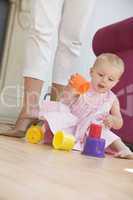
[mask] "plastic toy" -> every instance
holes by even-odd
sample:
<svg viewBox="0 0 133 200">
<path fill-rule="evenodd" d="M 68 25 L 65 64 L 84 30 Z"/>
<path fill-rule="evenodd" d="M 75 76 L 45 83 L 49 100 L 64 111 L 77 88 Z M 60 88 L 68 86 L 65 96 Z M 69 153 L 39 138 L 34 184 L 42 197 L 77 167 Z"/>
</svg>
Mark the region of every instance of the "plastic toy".
<svg viewBox="0 0 133 200">
<path fill-rule="evenodd" d="M 33 125 L 29 128 L 28 129 L 26 132 L 26 136 L 25 137 L 27 142 L 34 144 L 39 144 L 37 143 L 41 144 L 39 143 L 44 144 L 52 144 L 53 137 L 53 133 L 51 131 L 47 121 L 45 120 L 43 121 L 42 119 L 37 125 Z"/>
<path fill-rule="evenodd" d="M 73 147 L 75 143 L 75 139 L 74 136 L 73 136 L 69 134 L 67 134 L 63 131 L 58 131 L 54 134 L 53 143 L 53 147 L 56 149 L 61 150 L 65 150 L 69 151 L 72 150 Z"/>
<path fill-rule="evenodd" d="M 84 147 L 82 154 L 86 155 L 91 156 L 102 158 L 105 157 L 104 148 L 105 150 L 105 139 L 100 138 L 101 136 L 102 126 L 95 124 L 91 124 L 89 132 L 89 134 L 86 138 L 86 139 Z"/>
<path fill-rule="evenodd" d="M 43 140 L 44 142 L 44 133 L 41 128 L 41 126 L 37 125 L 33 125 L 27 130 L 26 134 L 25 139 L 26 137 L 26 141 L 32 144 L 37 144 L 42 142 Z"/>
<path fill-rule="evenodd" d="M 76 74 L 72 80 L 71 85 L 76 91 L 77 91 L 81 94 L 83 94 L 87 92 L 90 88 L 91 87 L 89 82 L 82 76 L 78 74 L 77 75 Z"/>
<path fill-rule="evenodd" d="M 87 136 L 94 138 L 100 139 L 102 130 L 102 126 L 101 125 L 92 123 L 90 126 L 89 131 L 89 135 Z"/>
</svg>

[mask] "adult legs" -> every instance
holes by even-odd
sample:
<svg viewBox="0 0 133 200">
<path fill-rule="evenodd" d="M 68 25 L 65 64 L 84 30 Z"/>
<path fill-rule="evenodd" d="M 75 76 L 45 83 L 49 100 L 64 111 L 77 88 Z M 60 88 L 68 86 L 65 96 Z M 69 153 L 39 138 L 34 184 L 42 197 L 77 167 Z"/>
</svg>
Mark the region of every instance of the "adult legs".
<svg viewBox="0 0 133 200">
<path fill-rule="evenodd" d="M 24 93 L 23 104 L 22 109 L 16 123 L 16 128 L 17 130 L 22 129 L 20 130 L 25 130 L 25 126 L 26 126 L 32 121 L 33 121 L 38 118 L 39 105 L 39 101 L 41 90 L 42 89 L 43 81 L 41 80 L 28 77 L 24 77 Z"/>
<path fill-rule="evenodd" d="M 39 98 L 43 83 L 47 80 L 47 76 L 50 76 L 52 69 L 49 69 L 50 64 L 51 60 L 51 56 L 53 51 L 53 42 L 55 37 L 57 33 L 62 11 L 64 0 L 55 0 L 57 1 L 51 0 L 32 0 L 33 5 L 32 9 L 32 13 L 31 17 L 32 21 L 28 36 L 26 52 L 26 57 L 24 65 L 25 66 L 23 75 L 24 77 L 24 97 L 22 109 L 19 116 L 14 130 L 1 134 L 6 135 L 20 137 L 24 136 L 25 131 L 28 125 L 36 119 L 39 108 Z"/>
<path fill-rule="evenodd" d="M 93 7 L 96 1 L 92 0 L 65 0 L 64 6 L 63 13 L 60 25 L 59 40 L 59 41 L 56 53 L 55 61 L 54 63 L 53 78 L 52 99 L 58 99 L 63 88 L 63 85 L 66 85 L 69 77 L 70 77 L 70 75 L 77 72 L 77 67 L 76 67 L 79 60 L 81 48 L 82 47 L 89 20 L 89 18 L 92 13 Z"/>
<path fill-rule="evenodd" d="M 24 92 L 23 105 L 21 111 L 17 120 L 14 128 L 0 132 L 0 135 L 2 135 L 16 137 L 24 137 L 26 129 L 33 123 L 37 123 L 38 121 L 38 117 L 39 105 L 38 105 L 40 93 L 42 87 L 43 81 L 28 77 L 25 77 L 24 80 Z"/>
</svg>

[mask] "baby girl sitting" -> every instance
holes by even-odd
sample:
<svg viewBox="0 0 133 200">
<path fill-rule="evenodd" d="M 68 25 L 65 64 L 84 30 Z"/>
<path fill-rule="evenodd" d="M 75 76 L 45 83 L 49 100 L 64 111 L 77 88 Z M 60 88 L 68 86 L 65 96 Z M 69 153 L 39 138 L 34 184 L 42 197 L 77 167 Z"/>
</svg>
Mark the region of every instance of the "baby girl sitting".
<svg viewBox="0 0 133 200">
<path fill-rule="evenodd" d="M 112 128 L 117 130 L 121 128 L 123 124 L 123 120 L 120 111 L 120 107 L 119 102 L 115 94 L 111 90 L 118 82 L 124 71 L 124 64 L 122 60 L 116 55 L 109 53 L 99 55 L 90 71 L 91 81 L 91 89 L 87 93 L 80 95 L 77 91 L 73 89 L 72 84 L 74 79 L 77 74 L 71 76 L 68 84 L 64 90 L 62 97 L 60 98 L 60 102 L 43 102 L 42 109 L 40 113 L 41 118 L 45 118 L 49 125 L 52 134 L 57 130 L 63 130 L 72 134 L 76 137 L 76 144 L 74 149 L 78 150 L 82 150 L 83 144 L 83 139 L 90 124 L 97 121 L 102 120 L 103 127 L 102 136 L 106 141 L 106 152 L 109 149 L 115 151 L 115 157 L 133 159 L 133 153 L 129 149 L 122 141 L 121 139 L 110 130 Z"/>
</svg>

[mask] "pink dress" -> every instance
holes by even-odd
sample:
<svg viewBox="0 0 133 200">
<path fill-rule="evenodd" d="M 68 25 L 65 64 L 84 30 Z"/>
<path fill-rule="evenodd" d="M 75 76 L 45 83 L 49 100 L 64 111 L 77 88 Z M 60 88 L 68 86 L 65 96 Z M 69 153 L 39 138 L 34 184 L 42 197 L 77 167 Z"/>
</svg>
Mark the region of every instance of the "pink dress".
<svg viewBox="0 0 133 200">
<path fill-rule="evenodd" d="M 81 140 L 85 135 L 91 123 L 102 123 L 103 118 L 110 112 L 112 106 L 114 101 L 116 98 L 115 94 L 111 91 L 109 91 L 105 93 L 98 93 L 94 91 L 89 91 L 89 92 L 85 94 L 80 96 L 73 101 L 66 98 L 61 100 L 61 102 L 44 101 L 41 107 L 40 117 L 41 116 L 45 116 L 45 117 L 49 124 L 50 128 L 51 129 L 53 133 L 58 130 L 62 130 L 75 136 L 77 142 L 74 148 L 74 149 L 78 150 L 82 150 L 83 146 L 83 144 L 81 144 Z M 102 136 L 106 141 L 106 147 L 107 147 L 114 141 L 120 138 L 111 131 L 103 126 L 102 132 Z"/>
</svg>

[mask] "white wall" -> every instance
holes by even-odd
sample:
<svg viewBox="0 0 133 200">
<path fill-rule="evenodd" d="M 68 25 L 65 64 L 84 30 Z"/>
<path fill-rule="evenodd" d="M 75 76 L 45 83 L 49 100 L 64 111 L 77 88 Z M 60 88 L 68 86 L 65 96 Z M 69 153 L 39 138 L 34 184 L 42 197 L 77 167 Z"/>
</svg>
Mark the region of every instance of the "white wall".
<svg viewBox="0 0 133 200">
<path fill-rule="evenodd" d="M 92 66 L 93 63 L 95 59 L 95 57 L 92 50 L 92 39 L 96 31 L 100 28 L 113 23 L 123 20 L 130 17 L 133 17 L 133 0 L 96 0 L 96 4 L 92 14 L 92 16 L 90 20 L 88 25 L 87 38 L 85 41 L 85 44 L 82 53 L 82 57 L 80 61 L 79 66 L 81 73 L 87 76 L 86 72 L 88 68 L 88 66 Z"/>
</svg>

